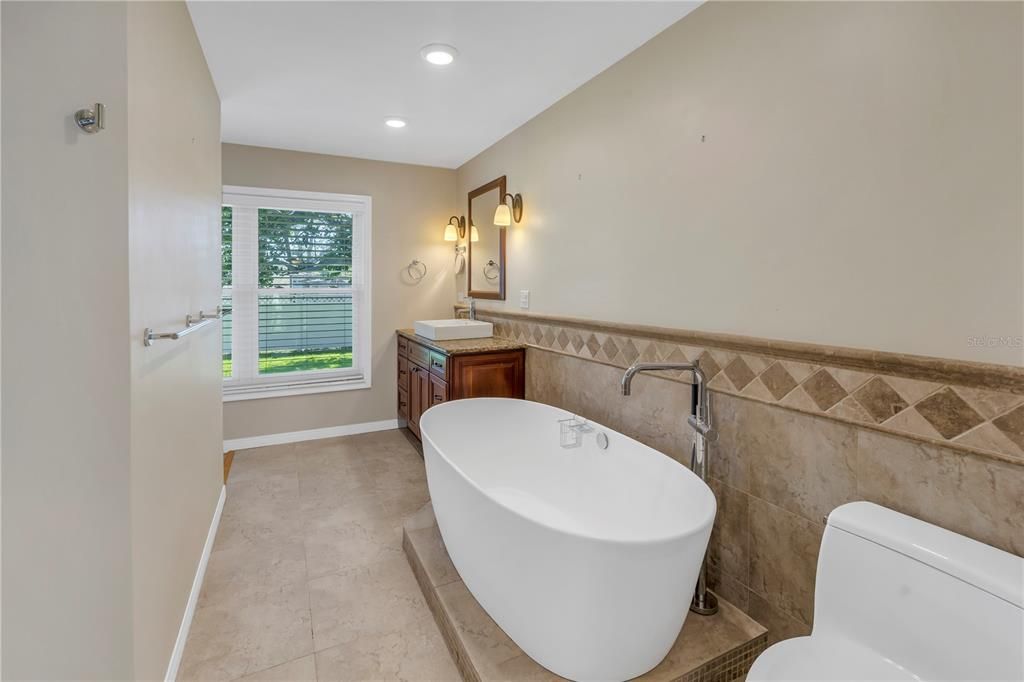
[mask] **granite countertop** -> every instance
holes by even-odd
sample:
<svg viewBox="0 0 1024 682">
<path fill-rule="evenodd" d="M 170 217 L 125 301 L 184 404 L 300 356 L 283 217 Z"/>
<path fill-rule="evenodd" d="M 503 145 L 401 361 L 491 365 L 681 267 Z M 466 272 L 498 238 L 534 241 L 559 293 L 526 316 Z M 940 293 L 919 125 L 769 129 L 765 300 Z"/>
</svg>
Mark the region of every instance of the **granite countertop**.
<svg viewBox="0 0 1024 682">
<path fill-rule="evenodd" d="M 432 340 L 416 334 L 413 329 L 398 329 L 397 333 L 424 346 L 445 354 L 452 355 L 515 350 L 527 348 L 526 344 L 501 337 L 491 336 L 493 337 L 440 341 Z"/>
</svg>

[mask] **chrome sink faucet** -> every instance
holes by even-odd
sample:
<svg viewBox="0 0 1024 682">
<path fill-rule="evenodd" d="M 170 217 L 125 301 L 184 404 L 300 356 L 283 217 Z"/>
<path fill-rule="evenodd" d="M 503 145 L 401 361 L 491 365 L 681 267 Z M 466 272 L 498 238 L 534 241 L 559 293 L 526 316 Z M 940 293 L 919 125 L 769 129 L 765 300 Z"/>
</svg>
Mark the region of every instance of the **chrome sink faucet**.
<svg viewBox="0 0 1024 682">
<path fill-rule="evenodd" d="M 712 426 L 711 409 L 707 384 L 707 377 L 699 365 L 699 360 L 692 363 L 658 363 L 636 362 L 625 371 L 621 381 L 621 395 L 631 396 L 631 383 L 636 374 L 644 372 L 664 370 L 675 370 L 690 371 L 695 378 L 697 389 L 697 400 L 695 412 L 687 417 L 687 423 L 696 431 L 691 452 L 691 468 L 706 484 L 708 475 L 708 443 L 718 439 Z M 692 603 L 689 609 L 701 615 L 712 615 L 718 611 L 717 599 L 707 588 L 707 570 L 705 557 L 700 572 Z"/>
<path fill-rule="evenodd" d="M 468 319 L 471 320 L 477 320 L 476 309 L 476 300 L 471 297 L 467 297 L 468 302 L 469 306 Z"/>
</svg>

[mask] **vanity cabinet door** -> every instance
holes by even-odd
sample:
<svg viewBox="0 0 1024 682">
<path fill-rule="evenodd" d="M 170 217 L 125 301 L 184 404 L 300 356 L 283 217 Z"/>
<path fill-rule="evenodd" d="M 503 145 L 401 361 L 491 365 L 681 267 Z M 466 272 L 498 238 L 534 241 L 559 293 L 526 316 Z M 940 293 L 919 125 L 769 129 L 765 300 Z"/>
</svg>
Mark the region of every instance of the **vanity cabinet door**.
<svg viewBox="0 0 1024 682">
<path fill-rule="evenodd" d="M 409 416 L 408 420 L 410 429 L 419 439 L 420 435 L 419 421 L 422 414 L 430 405 L 430 384 L 428 372 L 417 365 L 410 365 Z"/>
<path fill-rule="evenodd" d="M 398 387 L 408 392 L 410 384 L 410 374 L 409 372 L 410 364 L 407 358 L 399 355 L 398 360 Z"/>
<path fill-rule="evenodd" d="M 480 397 L 498 397 L 524 399 L 525 390 L 524 352 L 519 350 L 514 351 L 455 356 L 452 371 L 451 399 L 456 399 Z"/>
<path fill-rule="evenodd" d="M 448 387 L 447 383 L 431 373 L 430 378 L 430 401 L 429 405 L 432 406 L 444 402 L 448 400 Z"/>
<path fill-rule="evenodd" d="M 404 420 L 409 421 L 410 417 L 410 403 L 408 390 L 401 388 L 398 389 L 398 407 L 397 412 L 399 418 Z"/>
</svg>

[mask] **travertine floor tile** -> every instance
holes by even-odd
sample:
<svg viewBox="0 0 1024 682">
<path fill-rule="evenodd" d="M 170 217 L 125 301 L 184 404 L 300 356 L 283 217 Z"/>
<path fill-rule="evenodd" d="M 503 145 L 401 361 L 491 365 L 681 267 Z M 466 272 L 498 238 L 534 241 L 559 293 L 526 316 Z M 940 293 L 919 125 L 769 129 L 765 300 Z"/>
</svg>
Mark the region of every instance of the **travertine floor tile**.
<svg viewBox="0 0 1024 682">
<path fill-rule="evenodd" d="M 225 507 L 179 674 L 179 680 L 316 680 L 369 680 L 459 680 L 458 675 L 401 550 L 403 520 L 429 499 L 422 459 L 401 431 L 377 433 L 237 451 L 229 480 Z"/>
<path fill-rule="evenodd" d="M 318 652 L 316 658 L 318 680 L 322 682 L 350 682 L 354 680 L 390 680 L 406 682 L 460 682 L 461 678 L 431 617 L 428 613 L 424 618 L 404 626 L 401 631 L 381 634 L 365 633 L 349 642 Z"/>
<path fill-rule="evenodd" d="M 339 644 L 352 642 L 361 636 L 382 635 L 398 632 L 429 616 L 429 611 L 413 575 L 403 554 L 396 554 L 386 561 L 350 568 L 309 582 L 315 649 L 319 651 Z"/>
<path fill-rule="evenodd" d="M 244 677 L 240 679 L 252 682 L 316 682 L 317 678 L 314 655 L 309 655 Z"/>
<path fill-rule="evenodd" d="M 186 649 L 180 678 L 186 680 L 229 680 L 313 653 L 313 643 L 310 625 L 309 598 L 306 583 L 283 585 L 271 590 L 224 598 L 211 597 L 197 608 Z"/>
</svg>

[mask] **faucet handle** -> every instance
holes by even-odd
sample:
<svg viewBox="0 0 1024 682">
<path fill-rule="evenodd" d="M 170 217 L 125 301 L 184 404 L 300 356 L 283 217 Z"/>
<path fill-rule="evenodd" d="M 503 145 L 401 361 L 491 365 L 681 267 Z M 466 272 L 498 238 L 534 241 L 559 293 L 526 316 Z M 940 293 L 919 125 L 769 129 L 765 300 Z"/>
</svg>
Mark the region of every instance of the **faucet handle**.
<svg viewBox="0 0 1024 682">
<path fill-rule="evenodd" d="M 705 439 L 708 443 L 717 441 L 718 437 L 718 432 L 713 429 L 710 424 L 700 419 L 694 415 L 690 415 L 687 420 L 687 423 Z"/>
</svg>

